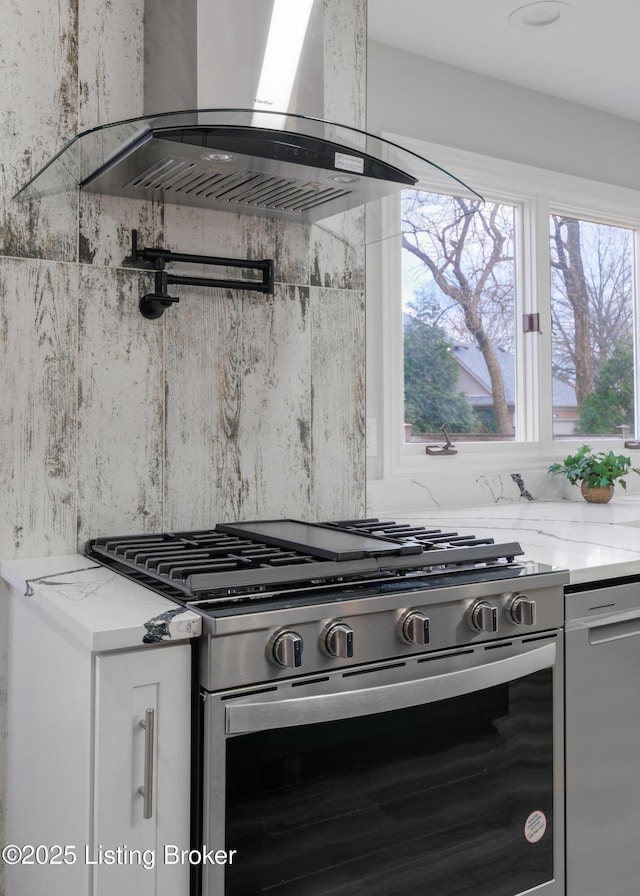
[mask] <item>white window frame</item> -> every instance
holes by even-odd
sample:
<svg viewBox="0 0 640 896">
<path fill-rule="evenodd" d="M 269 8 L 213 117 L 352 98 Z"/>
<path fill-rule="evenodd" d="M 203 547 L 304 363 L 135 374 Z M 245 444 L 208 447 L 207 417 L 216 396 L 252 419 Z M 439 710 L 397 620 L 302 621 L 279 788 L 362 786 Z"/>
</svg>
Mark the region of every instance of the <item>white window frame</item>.
<svg viewBox="0 0 640 896">
<path fill-rule="evenodd" d="M 558 212 L 580 218 L 628 228 L 635 231 L 635 302 L 640 294 L 638 248 L 640 241 L 640 191 L 449 148 L 393 134 L 383 134 L 385 138 L 403 145 L 418 155 L 433 160 L 470 185 L 488 200 L 516 206 L 516 243 L 522 263 L 516 265 L 516 317 L 518 369 L 516 379 L 516 430 L 518 441 L 492 442 L 466 442 L 458 445 L 458 455 L 447 459 L 447 472 L 500 470 L 506 457 L 537 466 L 556 460 L 560 445 L 563 455 L 584 443 L 584 438 L 553 440 L 552 413 L 551 336 L 551 307 L 549 261 L 549 215 Z M 423 443 L 404 443 L 402 305 L 397 292 L 402 278 L 400 236 L 377 240 L 378 219 L 370 226 L 368 217 L 367 254 L 367 468 L 370 480 L 392 479 L 441 470 L 435 464 L 443 462 L 426 455 Z M 398 222 L 386 220 L 383 232 L 399 233 L 399 199 L 386 200 L 386 215 Z M 638 331 L 640 316 L 636 311 L 634 336 L 636 405 L 640 402 L 640 371 Z M 527 334 L 522 333 L 521 314 L 539 312 L 541 333 Z M 431 179 L 426 169 L 421 175 L 417 188 L 442 192 L 442 178 Z M 597 439 L 598 447 L 623 450 L 623 439 Z M 640 409 L 636 406 L 636 422 L 640 424 Z"/>
</svg>

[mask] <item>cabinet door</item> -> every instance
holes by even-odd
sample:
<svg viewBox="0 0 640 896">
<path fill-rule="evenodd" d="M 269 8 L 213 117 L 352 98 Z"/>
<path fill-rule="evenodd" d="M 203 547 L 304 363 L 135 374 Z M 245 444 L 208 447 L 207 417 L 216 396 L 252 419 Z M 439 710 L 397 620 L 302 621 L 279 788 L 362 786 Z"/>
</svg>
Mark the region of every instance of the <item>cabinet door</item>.
<svg viewBox="0 0 640 896">
<path fill-rule="evenodd" d="M 93 870 L 94 896 L 187 896 L 189 889 L 189 865 L 175 860 L 177 850 L 189 850 L 190 730 L 190 646 L 183 644 L 98 656 L 96 660 L 96 714 L 95 721 L 94 836 L 86 860 Z M 143 796 L 138 790 L 146 786 L 146 792 Z"/>
<path fill-rule="evenodd" d="M 567 895 L 572 896 L 632 896 L 640 892 L 640 854 L 638 848 L 638 809 L 640 801 L 640 619 L 629 611 L 606 623 L 589 620 L 590 625 L 568 632 L 566 638 L 566 725 Z M 603 597 L 596 602 L 606 606 L 607 598 Z"/>
</svg>

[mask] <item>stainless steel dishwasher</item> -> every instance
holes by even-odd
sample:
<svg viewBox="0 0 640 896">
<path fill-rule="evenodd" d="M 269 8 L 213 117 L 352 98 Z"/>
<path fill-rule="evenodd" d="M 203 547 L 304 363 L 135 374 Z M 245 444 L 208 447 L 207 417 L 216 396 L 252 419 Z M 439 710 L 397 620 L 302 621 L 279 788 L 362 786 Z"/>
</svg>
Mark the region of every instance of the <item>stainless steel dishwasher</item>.
<svg viewBox="0 0 640 896">
<path fill-rule="evenodd" d="M 640 892 L 640 578 L 569 587 L 565 599 L 566 637 L 565 642 L 566 848 L 567 896 L 638 896 Z"/>
</svg>

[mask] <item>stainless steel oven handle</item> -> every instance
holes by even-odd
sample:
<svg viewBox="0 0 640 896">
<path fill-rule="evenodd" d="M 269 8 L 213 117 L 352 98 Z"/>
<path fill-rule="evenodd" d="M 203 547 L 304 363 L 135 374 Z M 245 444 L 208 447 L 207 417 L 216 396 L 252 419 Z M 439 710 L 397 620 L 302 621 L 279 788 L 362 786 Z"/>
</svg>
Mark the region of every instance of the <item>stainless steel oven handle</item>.
<svg viewBox="0 0 640 896">
<path fill-rule="evenodd" d="M 556 643 L 549 643 L 520 654 L 469 668 L 415 680 L 333 694 L 270 701 L 239 703 L 226 706 L 226 733 L 233 735 L 293 726 L 318 723 L 385 712 L 452 698 L 484 689 L 520 678 L 554 665 L 556 656 Z"/>
</svg>

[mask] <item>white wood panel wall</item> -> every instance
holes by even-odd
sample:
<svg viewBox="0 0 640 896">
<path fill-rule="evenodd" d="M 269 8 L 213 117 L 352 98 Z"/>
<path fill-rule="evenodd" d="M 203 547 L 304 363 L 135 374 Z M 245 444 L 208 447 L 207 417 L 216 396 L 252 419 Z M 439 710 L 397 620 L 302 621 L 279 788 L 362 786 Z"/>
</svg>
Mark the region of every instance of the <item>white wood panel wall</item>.
<svg viewBox="0 0 640 896">
<path fill-rule="evenodd" d="M 67 194 L 18 205 L 11 195 L 78 130 L 142 113 L 142 0 L 9 0 L 0 4 L 0 214 L 0 555 L 4 557 L 70 553 L 92 535 L 206 525 L 221 519 L 290 515 L 320 518 L 354 516 L 365 510 L 364 439 L 364 260 L 361 213 L 355 211 L 314 228 L 101 196 Z M 250 293 L 180 289 L 181 302 L 157 322 L 144 321 L 136 306 L 150 279 L 126 267 L 131 228 L 139 229 L 141 245 L 165 245 L 176 251 L 251 258 L 275 257 L 277 288 L 273 298 Z M 327 116 L 351 125 L 364 126 L 365 92 L 366 0 L 325 0 Z M 0 842 L 4 801 L 6 718 L 6 626 L 0 609 Z"/>
</svg>

